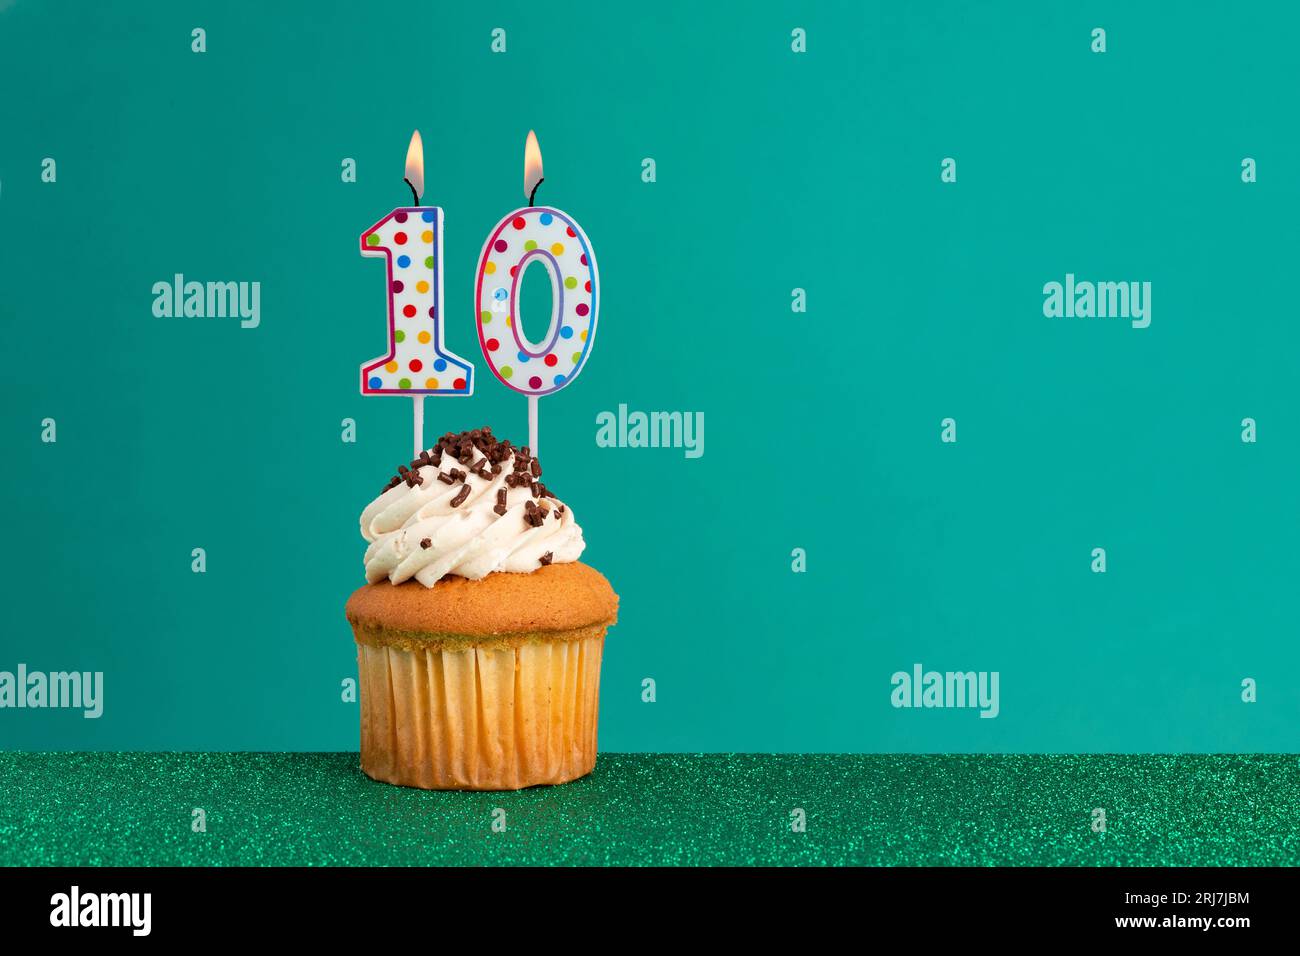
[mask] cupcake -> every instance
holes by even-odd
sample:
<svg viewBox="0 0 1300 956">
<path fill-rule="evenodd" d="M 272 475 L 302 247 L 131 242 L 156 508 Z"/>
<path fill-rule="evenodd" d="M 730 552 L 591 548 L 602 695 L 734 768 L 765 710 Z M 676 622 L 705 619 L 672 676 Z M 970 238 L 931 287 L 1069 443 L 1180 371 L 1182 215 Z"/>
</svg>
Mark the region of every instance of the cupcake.
<svg viewBox="0 0 1300 956">
<path fill-rule="evenodd" d="M 358 647 L 361 714 L 361 767 L 375 780 L 428 789 L 507 790 L 566 782 L 591 772 L 596 761 L 599 678 L 604 636 L 617 615 L 618 597 L 601 573 L 578 561 L 586 542 L 572 512 L 544 486 L 540 462 L 525 448 L 498 439 L 486 428 L 445 436 L 397 473 L 361 514 L 367 584 L 352 594 L 345 607 Z"/>
</svg>

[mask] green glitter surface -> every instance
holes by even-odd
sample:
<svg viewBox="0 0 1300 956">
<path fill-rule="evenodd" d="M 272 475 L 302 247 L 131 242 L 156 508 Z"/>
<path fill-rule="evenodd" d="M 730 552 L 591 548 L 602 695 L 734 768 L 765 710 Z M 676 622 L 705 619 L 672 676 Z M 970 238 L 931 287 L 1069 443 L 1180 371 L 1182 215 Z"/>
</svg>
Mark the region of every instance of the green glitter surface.
<svg viewBox="0 0 1300 956">
<path fill-rule="evenodd" d="M 358 771 L 356 754 L 0 753 L 0 865 L 76 865 L 764 864 L 985 865 L 1295 865 L 1300 857 L 1300 759 L 1292 755 L 1153 756 L 829 755 L 601 755 L 594 775 L 570 784 L 511 793 L 424 792 L 375 783 Z M 790 831 L 793 808 L 806 810 L 807 833 Z M 192 809 L 206 810 L 207 833 L 191 832 Z M 1092 809 L 1106 809 L 1106 833 L 1092 832 Z M 495 807 L 506 810 L 506 831 L 491 829 Z"/>
</svg>

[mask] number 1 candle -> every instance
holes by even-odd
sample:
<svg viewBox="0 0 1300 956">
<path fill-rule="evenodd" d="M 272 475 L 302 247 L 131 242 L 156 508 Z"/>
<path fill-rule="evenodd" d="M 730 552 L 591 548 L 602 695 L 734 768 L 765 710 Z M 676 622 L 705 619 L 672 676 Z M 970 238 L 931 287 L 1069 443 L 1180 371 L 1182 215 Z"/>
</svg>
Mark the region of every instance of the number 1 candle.
<svg viewBox="0 0 1300 956">
<path fill-rule="evenodd" d="M 541 154 L 535 134 L 530 130 L 526 143 L 524 193 L 530 205 L 508 213 L 489 234 L 478 263 L 476 283 L 477 325 L 481 348 L 490 369 L 502 384 L 528 397 L 530 452 L 538 456 L 538 399 L 571 384 L 582 370 L 593 345 L 597 322 L 598 282 L 595 255 L 584 232 L 571 216 L 554 207 L 532 205 L 543 178 Z M 541 345 L 532 343 L 523 332 L 519 303 L 520 283 L 526 268 L 535 261 L 542 263 L 552 282 L 552 311 L 550 325 Z"/>
<path fill-rule="evenodd" d="M 413 134 L 407 155 L 406 180 L 414 197 L 414 206 L 395 209 L 361 235 L 361 255 L 387 258 L 388 330 L 387 354 L 361 365 L 361 392 L 365 395 L 404 395 L 414 399 L 414 442 L 416 455 L 423 449 L 423 400 L 426 395 L 472 395 L 473 365 L 447 350 L 443 344 L 443 284 L 442 279 L 443 209 L 419 205 L 423 187 L 423 152 L 419 130 Z"/>
</svg>

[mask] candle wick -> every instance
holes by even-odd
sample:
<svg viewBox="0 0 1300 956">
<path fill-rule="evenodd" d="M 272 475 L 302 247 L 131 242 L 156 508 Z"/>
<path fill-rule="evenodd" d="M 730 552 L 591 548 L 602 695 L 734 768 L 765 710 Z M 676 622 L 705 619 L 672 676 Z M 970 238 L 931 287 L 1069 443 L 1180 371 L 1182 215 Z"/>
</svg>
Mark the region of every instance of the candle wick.
<svg viewBox="0 0 1300 956">
<path fill-rule="evenodd" d="M 420 200 L 420 196 L 418 195 L 414 186 L 408 178 L 404 178 L 404 181 L 411 190 L 414 200 L 414 205 L 419 206 Z"/>
<path fill-rule="evenodd" d="M 544 181 L 544 177 L 539 179 L 535 186 L 534 186 L 529 198 L 529 207 L 533 206 L 537 190 Z"/>
</svg>

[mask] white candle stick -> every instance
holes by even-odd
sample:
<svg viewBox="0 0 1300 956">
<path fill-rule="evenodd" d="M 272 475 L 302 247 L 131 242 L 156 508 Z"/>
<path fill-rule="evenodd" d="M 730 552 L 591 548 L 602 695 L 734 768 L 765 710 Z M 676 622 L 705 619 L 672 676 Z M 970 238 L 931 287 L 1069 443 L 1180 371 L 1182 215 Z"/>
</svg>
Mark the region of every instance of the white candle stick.
<svg viewBox="0 0 1300 956">
<path fill-rule="evenodd" d="M 529 448 L 533 457 L 539 457 L 538 416 L 539 400 L 537 395 L 529 395 L 527 399 L 529 426 Z"/>
<path fill-rule="evenodd" d="M 414 404 L 414 456 L 418 457 L 419 453 L 425 449 L 424 438 L 424 394 L 417 394 L 412 396 Z"/>
</svg>

